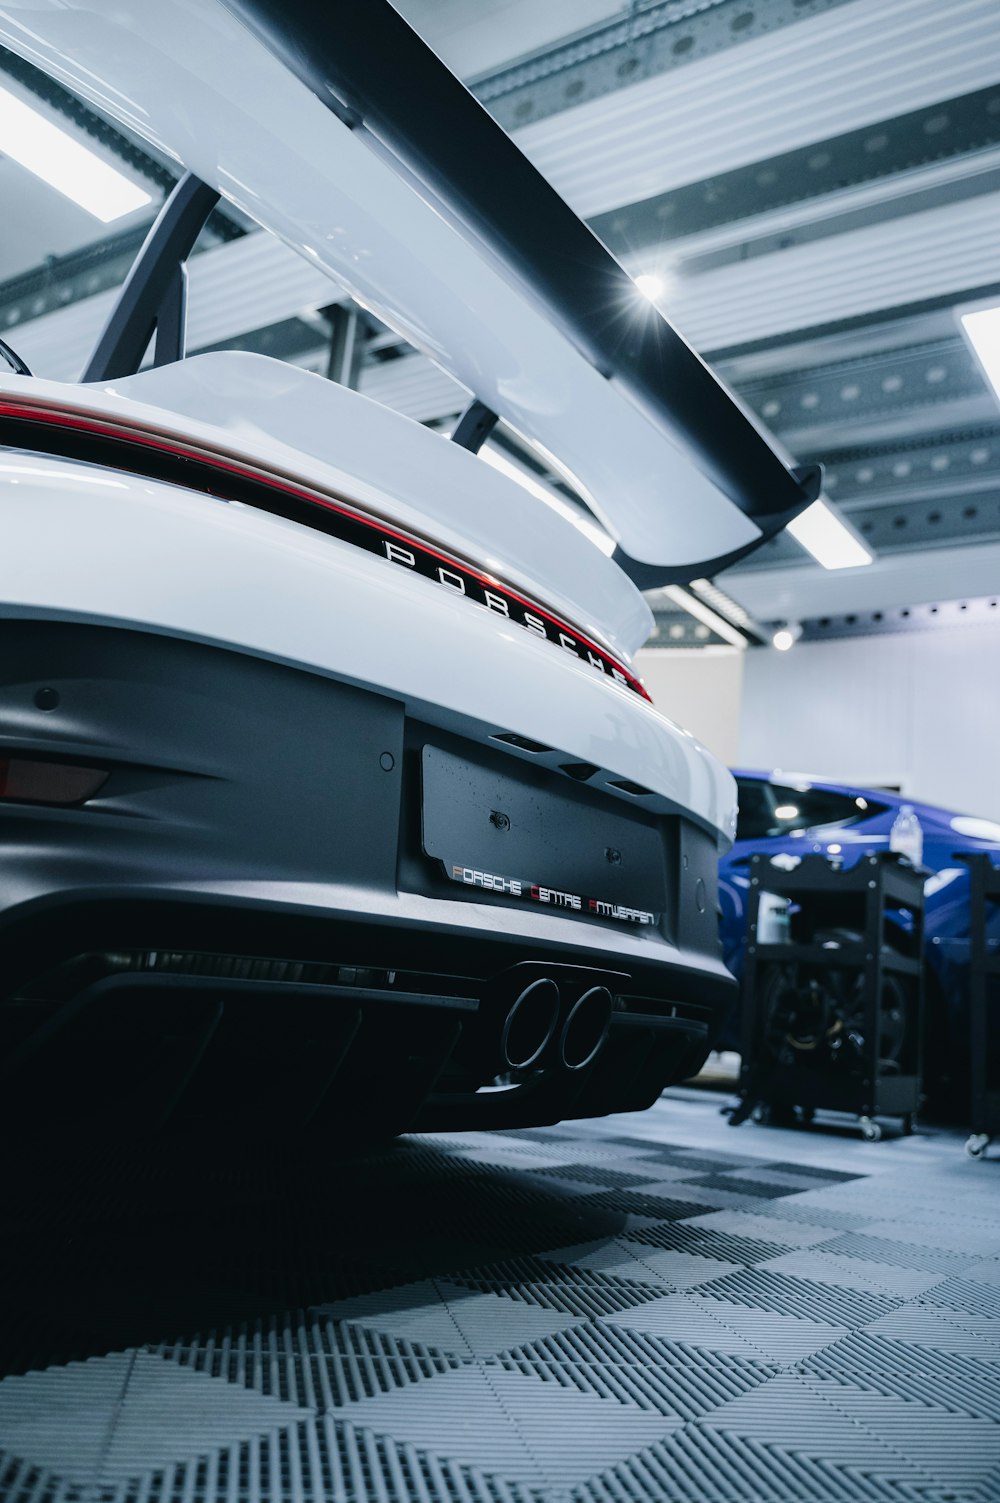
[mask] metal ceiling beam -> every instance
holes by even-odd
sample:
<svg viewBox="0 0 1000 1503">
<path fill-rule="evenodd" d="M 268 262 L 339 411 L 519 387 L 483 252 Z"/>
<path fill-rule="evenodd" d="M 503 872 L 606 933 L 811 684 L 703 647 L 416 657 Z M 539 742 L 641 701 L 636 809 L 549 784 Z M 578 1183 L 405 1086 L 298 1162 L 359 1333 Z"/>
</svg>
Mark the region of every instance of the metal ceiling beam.
<svg viewBox="0 0 1000 1503">
<path fill-rule="evenodd" d="M 835 360 L 747 381 L 727 371 L 741 395 L 795 452 L 816 452 L 821 441 L 833 439 L 840 447 L 862 429 L 867 435 L 887 424 L 894 433 L 910 419 L 922 427 L 952 425 L 942 414 L 984 401 L 989 404 L 982 415 L 988 420 L 998 408 L 965 341 L 956 331 L 945 338 L 845 360 Z M 854 444 L 874 442 L 867 437 L 854 439 Z"/>
<path fill-rule="evenodd" d="M 1000 41 L 1000 11 L 993 0 L 952 0 L 944 13 L 939 0 L 857 0 L 774 31 L 748 45 L 730 48 L 666 75 L 653 78 L 515 131 L 518 144 L 579 213 L 590 217 L 802 148 L 806 141 L 822 141 L 994 85 Z M 761 86 L 766 79 L 767 108 L 761 108 Z M 771 5 L 749 5 L 747 10 L 769 11 Z"/>
<path fill-rule="evenodd" d="M 598 24 L 470 82 L 472 91 L 508 131 L 677 69 L 843 4 L 846 0 L 772 0 L 756 5 L 740 0 L 631 0 L 624 14 Z"/>
<path fill-rule="evenodd" d="M 923 603 L 911 606 L 832 614 L 803 621 L 801 642 L 826 641 L 851 637 L 920 632 L 975 626 L 1000 629 L 1000 594 L 980 598 Z"/>
<path fill-rule="evenodd" d="M 844 319 L 882 317 L 888 308 L 909 310 L 929 299 L 960 300 L 974 289 L 997 287 L 1000 270 L 995 249 L 1000 239 L 1000 196 L 998 192 L 821 240 L 791 247 L 678 280 L 664 301 L 672 318 L 700 350 L 721 359 L 737 353 L 742 346 L 759 339 L 801 337 L 805 329 L 815 334 Z"/>
<path fill-rule="evenodd" d="M 746 255 L 748 241 L 756 253 L 767 247 L 767 216 L 773 220 L 776 234 L 793 240 L 833 233 L 852 227 L 851 216 L 895 217 L 929 205 L 928 195 L 972 196 L 996 186 L 987 174 L 984 155 L 1000 164 L 1000 154 L 988 150 L 1000 146 L 1000 86 L 994 85 L 960 97 L 935 103 L 822 141 L 812 140 L 787 152 L 703 179 L 594 217 L 591 226 L 617 256 L 632 256 L 647 249 L 679 255 L 689 273 L 698 270 L 691 256 Z M 789 213 L 809 205 L 811 215 Z M 762 227 L 750 242 L 751 225 Z"/>
<path fill-rule="evenodd" d="M 826 571 L 807 566 L 727 572 L 720 581 L 727 592 L 759 620 L 800 620 L 841 613 L 910 607 L 923 603 L 976 598 L 993 594 L 1000 576 L 1000 541 L 878 556 L 870 566 L 856 570 Z"/>
</svg>

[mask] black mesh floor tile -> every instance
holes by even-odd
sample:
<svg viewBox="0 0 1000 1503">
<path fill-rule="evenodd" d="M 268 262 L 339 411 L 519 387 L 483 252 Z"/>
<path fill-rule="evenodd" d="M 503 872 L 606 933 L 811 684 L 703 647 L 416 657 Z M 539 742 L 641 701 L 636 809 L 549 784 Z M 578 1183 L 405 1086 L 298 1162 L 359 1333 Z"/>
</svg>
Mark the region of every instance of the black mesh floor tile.
<svg viewBox="0 0 1000 1503">
<path fill-rule="evenodd" d="M 516 1267 L 502 1266 L 482 1269 L 455 1279 L 456 1283 L 471 1289 L 502 1294 L 510 1299 L 588 1319 L 626 1310 L 660 1297 L 663 1292 L 662 1286 L 603 1274 L 589 1269 L 569 1268 L 539 1261 L 542 1274 L 526 1277 L 520 1276 Z"/>
<path fill-rule="evenodd" d="M 554 1177 L 564 1181 L 596 1186 L 609 1189 L 630 1187 L 648 1182 L 650 1173 L 615 1168 L 609 1165 L 568 1164 L 560 1167 L 547 1167 L 533 1172 L 542 1177 Z"/>
<path fill-rule="evenodd" d="M 803 1189 L 803 1184 L 789 1186 L 777 1181 L 770 1181 L 763 1177 L 753 1178 L 748 1175 L 737 1175 L 727 1172 L 720 1172 L 700 1176 L 684 1182 L 695 1190 L 699 1188 L 723 1190 L 732 1193 L 749 1195 L 762 1200 L 771 1200 L 801 1193 Z"/>
<path fill-rule="evenodd" d="M 718 1173 L 755 1164 L 756 1160 L 729 1155 L 706 1155 L 680 1148 L 663 1147 L 657 1150 L 656 1156 L 666 1164 L 674 1165 L 690 1170 L 694 1173 Z"/>
<path fill-rule="evenodd" d="M 739 1304 L 834 1325 L 857 1327 L 895 1310 L 900 1301 L 856 1290 L 846 1289 L 755 1268 L 729 1274 L 697 1289 L 701 1297 Z"/>
<path fill-rule="evenodd" d="M 763 1171 L 782 1171 L 825 1184 L 838 1184 L 864 1178 L 867 1176 L 845 1171 L 838 1171 L 810 1164 L 795 1163 L 791 1161 L 770 1160 L 759 1166 L 764 1177 Z"/>
<path fill-rule="evenodd" d="M 614 1189 L 598 1195 L 587 1196 L 587 1204 L 663 1221 L 672 1220 L 681 1220 L 704 1213 L 712 1208 L 712 1201 L 699 1199 L 696 1192 L 690 1196 L 682 1195 L 671 1197 L 646 1194 L 640 1191 L 625 1189 Z M 684 1180 L 680 1188 L 685 1192 L 692 1181 Z"/>
<path fill-rule="evenodd" d="M 227 1330 L 206 1340 L 159 1347 L 158 1352 L 181 1366 L 316 1410 L 334 1409 L 355 1400 L 423 1380 L 461 1365 L 462 1358 L 385 1332 L 303 1316 L 297 1319 L 259 1323 L 252 1329 Z"/>
<path fill-rule="evenodd" d="M 745 1237 L 696 1225 L 666 1222 L 625 1233 L 623 1240 L 639 1245 L 676 1249 L 704 1257 L 747 1265 L 764 1262 L 791 1250 L 786 1244 Z"/>
</svg>

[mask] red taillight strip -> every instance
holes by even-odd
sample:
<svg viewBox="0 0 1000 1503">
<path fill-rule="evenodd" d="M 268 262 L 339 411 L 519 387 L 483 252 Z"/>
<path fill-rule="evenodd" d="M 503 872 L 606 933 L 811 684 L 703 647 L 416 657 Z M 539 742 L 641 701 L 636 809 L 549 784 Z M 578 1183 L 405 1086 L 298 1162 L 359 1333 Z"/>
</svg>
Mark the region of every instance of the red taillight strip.
<svg viewBox="0 0 1000 1503">
<path fill-rule="evenodd" d="M 0 417 L 82 432 L 124 449 L 146 449 L 198 465 L 209 471 L 228 474 L 265 491 L 282 494 L 337 515 L 353 525 L 363 527 L 385 540 L 385 553 L 374 547 L 369 550 L 426 574 L 427 570 L 417 569 L 417 557 L 436 560 L 439 576 L 447 573 L 452 581 L 474 580 L 486 598 L 479 603 L 496 610 L 496 601 L 516 603 L 522 617 L 519 623 L 533 633 L 552 641 L 542 622 L 556 629 L 555 644 L 579 659 L 573 643 L 585 648 L 590 664 L 650 701 L 650 697 L 639 679 L 603 647 L 546 608 L 474 566 L 367 513 L 269 472 L 257 470 L 213 451 L 205 450 L 130 426 L 104 422 L 75 411 L 6 400 L 0 401 Z M 508 616 L 509 608 L 500 613 Z"/>
</svg>

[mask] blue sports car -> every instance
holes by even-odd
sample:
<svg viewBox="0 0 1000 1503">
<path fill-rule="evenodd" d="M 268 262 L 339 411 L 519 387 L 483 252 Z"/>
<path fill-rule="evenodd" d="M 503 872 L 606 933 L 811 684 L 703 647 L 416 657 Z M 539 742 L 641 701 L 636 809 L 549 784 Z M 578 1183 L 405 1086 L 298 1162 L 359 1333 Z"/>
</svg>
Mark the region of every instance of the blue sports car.
<svg viewBox="0 0 1000 1503">
<path fill-rule="evenodd" d="M 925 938 L 926 986 L 925 1085 L 931 1112 L 947 1116 L 960 1111 L 967 1097 L 968 1047 L 969 873 L 956 854 L 989 851 L 995 864 L 1000 864 L 1000 822 L 955 813 L 890 793 L 789 774 L 735 770 L 739 791 L 739 814 L 735 844 L 721 863 L 719 889 L 721 936 L 726 964 L 739 978 L 744 960 L 749 857 L 755 852 L 788 858 L 821 851 L 849 865 L 874 849 L 888 849 L 892 825 L 905 802 L 917 815 L 923 835 L 923 864 L 931 873 L 926 882 Z M 734 1011 L 721 1038 L 721 1047 L 739 1048 L 738 1019 Z M 989 941 L 1000 947 L 1000 914 L 995 914 Z"/>
</svg>

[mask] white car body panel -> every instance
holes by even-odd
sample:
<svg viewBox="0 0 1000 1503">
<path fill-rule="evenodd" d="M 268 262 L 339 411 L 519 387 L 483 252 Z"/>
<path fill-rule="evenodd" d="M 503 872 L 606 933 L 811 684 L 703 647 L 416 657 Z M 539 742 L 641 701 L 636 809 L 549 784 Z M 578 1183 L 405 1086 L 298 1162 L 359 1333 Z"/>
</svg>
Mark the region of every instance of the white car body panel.
<svg viewBox="0 0 1000 1503">
<path fill-rule="evenodd" d="M 552 322 L 529 290 L 470 231 L 461 229 L 322 104 L 220 5 L 206 0 L 142 0 L 124 7 L 111 0 L 33 0 L 31 6 L 0 4 L 0 39 L 179 161 L 331 275 L 574 475 L 610 533 L 633 558 L 650 564 L 691 565 L 755 542 L 761 532 L 694 461 L 680 427 L 670 434 L 647 418 L 622 383 L 608 380 Z M 657 317 L 639 296 L 621 311 L 623 338 L 631 319 Z"/>
<path fill-rule="evenodd" d="M 577 626 L 627 656 L 648 638 L 653 618 L 640 592 L 579 528 L 465 449 L 360 394 L 293 366 L 261 356 L 229 352 L 203 355 L 100 385 L 71 385 L 16 376 L 0 375 L 0 402 L 5 394 L 175 436 L 333 493 L 450 548 L 568 615 Z"/>
<path fill-rule="evenodd" d="M 723 849 L 731 842 L 735 813 L 735 783 L 713 756 L 631 689 L 620 686 L 582 661 L 452 591 L 346 543 L 239 503 L 221 501 L 155 480 L 44 455 L 8 452 L 0 462 L 5 543 L 0 555 L 0 615 L 137 628 L 217 644 L 378 690 L 401 700 L 410 712 L 470 736 L 512 731 L 555 748 L 547 763 L 576 758 L 606 770 L 595 786 L 607 786 L 608 775 L 638 782 L 659 798 L 640 800 L 609 790 L 632 805 L 655 807 L 659 799 L 714 831 Z"/>
</svg>

